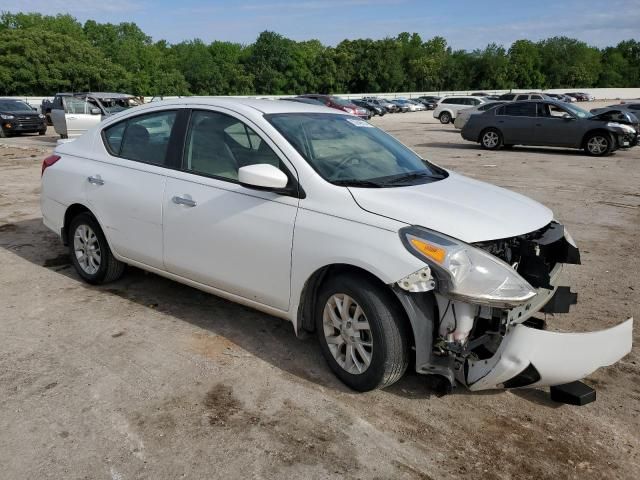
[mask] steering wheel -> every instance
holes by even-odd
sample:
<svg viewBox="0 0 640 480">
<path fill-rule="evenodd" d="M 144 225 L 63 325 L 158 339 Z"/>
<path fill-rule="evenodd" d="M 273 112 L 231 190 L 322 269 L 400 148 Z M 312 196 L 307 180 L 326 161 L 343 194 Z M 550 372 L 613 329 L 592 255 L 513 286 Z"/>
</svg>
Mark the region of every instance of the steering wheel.
<svg viewBox="0 0 640 480">
<path fill-rule="evenodd" d="M 338 177 L 334 179 L 338 179 L 342 178 L 342 170 L 346 165 L 355 161 L 360 161 L 359 157 L 355 155 L 349 155 L 343 159 L 334 167 L 334 172 L 338 175 L 336 176 Z"/>
</svg>

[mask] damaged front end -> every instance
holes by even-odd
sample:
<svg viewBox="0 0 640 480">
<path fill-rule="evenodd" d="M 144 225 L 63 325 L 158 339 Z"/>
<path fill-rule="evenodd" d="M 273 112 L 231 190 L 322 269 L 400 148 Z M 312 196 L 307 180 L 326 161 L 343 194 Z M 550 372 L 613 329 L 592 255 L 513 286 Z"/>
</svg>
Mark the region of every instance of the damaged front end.
<svg viewBox="0 0 640 480">
<path fill-rule="evenodd" d="M 541 229 L 524 235 L 470 245 L 419 227 L 409 227 L 399 233 L 408 250 L 426 262 L 428 267 L 398 282 L 394 289 L 407 311 L 413 327 L 416 344 L 416 371 L 445 376 L 453 386 L 455 380 L 474 390 L 561 385 L 581 379 L 603 366 L 611 365 L 631 351 L 632 319 L 608 330 L 586 333 L 561 333 L 545 331 L 545 321 L 533 315 L 540 313 L 548 314 L 567 313 L 578 297 L 564 284 L 563 265 L 580 263 L 580 255 L 574 241 L 562 225 L 554 221 Z"/>
</svg>

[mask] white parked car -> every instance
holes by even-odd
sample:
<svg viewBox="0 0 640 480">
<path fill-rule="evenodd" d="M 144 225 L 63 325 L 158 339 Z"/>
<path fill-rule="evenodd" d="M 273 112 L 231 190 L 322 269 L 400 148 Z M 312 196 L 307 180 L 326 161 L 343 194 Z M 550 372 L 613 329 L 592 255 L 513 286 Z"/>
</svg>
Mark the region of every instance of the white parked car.
<svg viewBox="0 0 640 480">
<path fill-rule="evenodd" d="M 437 104 L 433 112 L 433 117 L 439 119 L 442 124 L 447 124 L 455 120 L 459 111 L 464 109 L 476 107 L 489 101 L 484 97 L 464 96 L 451 96 L 442 98 Z"/>
<path fill-rule="evenodd" d="M 631 351 L 632 320 L 596 333 L 558 333 L 543 330 L 531 317 L 537 312 L 563 313 L 575 299 L 562 281 L 563 264 L 579 263 L 579 252 L 569 234 L 546 207 L 518 194 L 456 174 L 424 160 L 385 132 L 354 116 L 321 106 L 251 99 L 185 98 L 149 104 L 112 116 L 76 140 L 60 145 L 43 163 L 41 205 L 45 225 L 63 238 L 80 278 L 94 285 L 118 279 L 129 264 L 291 321 L 296 332 L 315 331 L 329 366 L 344 383 L 360 392 L 386 386 L 400 379 L 410 363 L 419 373 L 442 375 L 451 386 L 457 380 L 472 390 L 565 384 L 580 379 L 602 366 L 612 364 Z"/>
<path fill-rule="evenodd" d="M 462 129 L 470 117 L 471 115 L 485 111 L 503 104 L 506 102 L 500 101 L 489 101 L 491 102 L 484 103 L 476 107 L 472 107 L 464 109 L 459 111 L 455 119 L 454 123 L 454 127 L 458 129 Z"/>
</svg>

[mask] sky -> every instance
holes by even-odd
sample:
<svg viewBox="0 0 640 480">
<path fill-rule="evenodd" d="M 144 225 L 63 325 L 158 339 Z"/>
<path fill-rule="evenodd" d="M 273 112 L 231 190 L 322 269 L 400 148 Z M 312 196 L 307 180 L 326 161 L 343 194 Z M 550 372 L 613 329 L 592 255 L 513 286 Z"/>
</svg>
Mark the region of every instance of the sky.
<svg viewBox="0 0 640 480">
<path fill-rule="evenodd" d="M 550 0 L 522 1 L 486 0 L 482 1 L 460 0 L 439 1 L 429 0 L 228 0 L 0 0 L 0 11 L 20 12 L 39 12 L 45 14 L 69 13 L 81 21 L 92 19 L 104 23 L 134 22 L 155 40 L 165 39 L 172 43 L 198 38 L 208 42 L 215 40 L 252 43 L 261 31 L 272 30 L 294 40 L 318 39 L 327 45 L 335 45 L 344 39 L 367 38 L 379 39 L 405 31 L 419 33 L 425 40 L 437 35 L 445 37 L 452 48 L 472 50 L 485 47 L 489 42 L 508 46 L 516 39 L 536 40 L 561 35 L 577 38 L 597 47 L 609 46 L 630 38 L 640 39 L 640 0 Z"/>
</svg>

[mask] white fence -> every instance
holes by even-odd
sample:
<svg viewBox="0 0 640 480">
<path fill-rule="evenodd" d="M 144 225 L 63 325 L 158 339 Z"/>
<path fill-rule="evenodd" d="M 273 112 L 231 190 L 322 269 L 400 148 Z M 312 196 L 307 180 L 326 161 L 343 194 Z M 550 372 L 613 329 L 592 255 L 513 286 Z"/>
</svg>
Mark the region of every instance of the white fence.
<svg viewBox="0 0 640 480">
<path fill-rule="evenodd" d="M 591 89 L 552 89 L 543 91 L 550 93 L 563 93 L 573 91 L 578 91 L 594 95 L 597 100 L 640 99 L 640 88 L 593 88 Z M 480 91 L 478 90 L 469 90 L 465 91 L 441 91 L 419 92 L 377 93 L 347 94 L 335 94 L 344 98 L 359 98 L 365 96 L 372 96 L 390 99 L 399 98 L 413 98 L 424 95 L 435 95 L 439 96 L 450 95 L 467 95 Z M 42 97 L 15 96 L 11 97 L 2 97 L 23 100 L 33 107 L 39 109 L 43 100 L 46 99 L 52 100 L 54 97 Z M 512 90 L 483 90 L 483 92 L 490 94 L 500 94 L 512 92 L 516 93 L 521 92 L 542 91 L 544 90 L 521 89 L 514 89 Z M 272 99 L 286 97 L 289 95 L 255 95 L 253 96 L 236 96 L 240 98 L 268 98 Z M 147 102 L 159 97 L 146 97 Z M 162 97 L 165 98 L 177 98 L 175 97 Z"/>
</svg>

